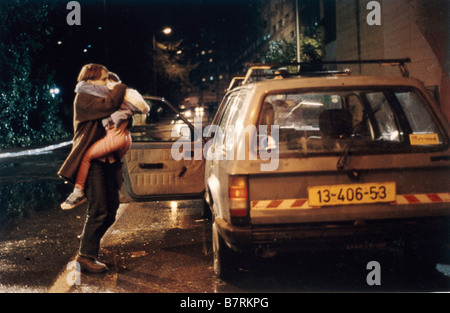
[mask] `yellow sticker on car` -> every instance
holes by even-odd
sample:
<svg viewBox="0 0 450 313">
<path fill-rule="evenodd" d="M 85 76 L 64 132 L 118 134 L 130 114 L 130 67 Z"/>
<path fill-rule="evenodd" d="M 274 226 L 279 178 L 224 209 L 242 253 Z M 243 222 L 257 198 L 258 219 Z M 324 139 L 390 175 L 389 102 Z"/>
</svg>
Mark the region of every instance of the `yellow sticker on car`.
<svg viewBox="0 0 450 313">
<path fill-rule="evenodd" d="M 347 184 L 343 185 L 313 186 L 308 188 L 308 201 L 310 206 L 346 205 L 349 204 L 375 203 L 382 202 L 392 202 L 396 200 L 396 186 L 395 182 L 385 182 L 383 183 Z"/>
<path fill-rule="evenodd" d="M 439 143 L 439 138 L 437 134 L 435 133 L 430 133 L 428 134 L 410 134 L 409 136 L 411 145 L 438 145 Z"/>
</svg>

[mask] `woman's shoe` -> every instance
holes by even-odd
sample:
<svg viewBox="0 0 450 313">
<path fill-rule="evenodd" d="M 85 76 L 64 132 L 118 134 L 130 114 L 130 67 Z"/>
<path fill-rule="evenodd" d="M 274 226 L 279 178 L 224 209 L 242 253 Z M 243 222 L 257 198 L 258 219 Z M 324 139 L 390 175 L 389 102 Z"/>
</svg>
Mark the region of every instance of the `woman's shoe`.
<svg viewBox="0 0 450 313">
<path fill-rule="evenodd" d="M 78 256 L 76 260 L 79 263 L 81 271 L 83 271 L 93 273 L 101 273 L 107 270 L 108 269 L 106 265 L 106 264 L 103 263 L 91 258 L 82 256 Z"/>
</svg>

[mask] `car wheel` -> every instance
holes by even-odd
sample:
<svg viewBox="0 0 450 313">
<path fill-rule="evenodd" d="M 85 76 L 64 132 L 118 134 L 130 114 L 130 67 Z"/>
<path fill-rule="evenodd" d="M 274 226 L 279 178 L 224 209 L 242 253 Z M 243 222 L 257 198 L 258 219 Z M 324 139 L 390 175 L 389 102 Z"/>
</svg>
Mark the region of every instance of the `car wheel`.
<svg viewBox="0 0 450 313">
<path fill-rule="evenodd" d="M 237 252 L 233 251 L 230 247 L 228 247 L 221 235 L 218 233 L 216 223 L 213 223 L 212 228 L 213 253 L 214 271 L 215 275 L 222 279 L 226 280 L 234 275 L 238 270 L 238 257 Z"/>
</svg>

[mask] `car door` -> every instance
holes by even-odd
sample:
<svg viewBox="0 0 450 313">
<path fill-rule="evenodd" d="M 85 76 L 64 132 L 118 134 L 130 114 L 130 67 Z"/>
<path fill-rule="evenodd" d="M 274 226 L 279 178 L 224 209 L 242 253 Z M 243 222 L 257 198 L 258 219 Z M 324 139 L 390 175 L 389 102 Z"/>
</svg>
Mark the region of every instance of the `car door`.
<svg viewBox="0 0 450 313">
<path fill-rule="evenodd" d="M 133 127 L 131 128 L 132 144 L 130 149 L 125 158 L 123 169 L 125 188 L 133 200 L 170 199 L 192 197 L 201 197 L 204 191 L 204 157 L 197 157 L 202 155 L 202 138 L 201 133 L 195 131 L 194 125 L 190 122 L 171 104 L 163 98 L 157 97 L 144 97 L 150 106 L 150 112 L 145 115 L 135 115 Z M 193 140 L 197 139 L 197 145 Z"/>
</svg>

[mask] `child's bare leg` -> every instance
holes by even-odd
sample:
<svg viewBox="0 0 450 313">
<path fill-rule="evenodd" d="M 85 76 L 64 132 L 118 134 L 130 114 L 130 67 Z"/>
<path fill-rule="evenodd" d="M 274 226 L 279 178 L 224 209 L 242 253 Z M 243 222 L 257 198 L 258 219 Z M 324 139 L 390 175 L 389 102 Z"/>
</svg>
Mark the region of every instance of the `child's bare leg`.
<svg viewBox="0 0 450 313">
<path fill-rule="evenodd" d="M 85 201 L 84 192 L 85 183 L 88 175 L 91 161 L 105 156 L 115 151 L 120 151 L 130 140 L 125 135 L 127 134 L 116 132 L 113 130 L 109 130 L 106 136 L 96 142 L 88 149 L 83 157 L 78 170 L 74 191 L 69 196 L 64 203 L 61 204 L 61 208 L 66 210 L 71 209 Z"/>
<path fill-rule="evenodd" d="M 86 152 L 80 164 L 75 185 L 75 188 L 82 190 L 84 190 L 84 188 L 87 177 L 89 171 L 90 163 L 93 159 L 97 159 L 106 156 L 111 153 L 115 151 L 119 151 L 127 143 L 127 139 L 124 133 L 120 134 L 110 129 L 105 137 L 99 140 L 92 145 Z"/>
<path fill-rule="evenodd" d="M 118 157 L 121 159 L 125 156 L 129 149 L 131 145 L 131 141 L 132 141 L 130 133 L 128 131 L 124 131 L 124 144 L 117 152 Z"/>
</svg>

